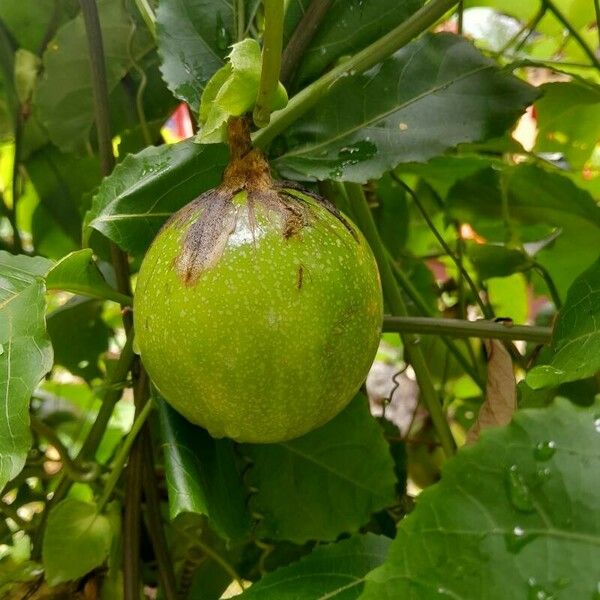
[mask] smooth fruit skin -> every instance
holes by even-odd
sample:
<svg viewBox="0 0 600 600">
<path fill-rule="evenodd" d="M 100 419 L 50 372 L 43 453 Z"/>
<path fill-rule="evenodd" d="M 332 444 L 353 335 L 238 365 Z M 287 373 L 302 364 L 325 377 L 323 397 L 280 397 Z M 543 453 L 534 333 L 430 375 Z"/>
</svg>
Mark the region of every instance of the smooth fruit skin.
<svg viewBox="0 0 600 600">
<path fill-rule="evenodd" d="M 190 227 L 204 215 L 202 209 L 177 215 L 161 230 L 149 250 L 139 271 L 134 306 L 136 344 L 151 379 L 168 402 L 189 420 L 207 429 L 213 437 L 229 437 L 241 442 L 266 443 L 292 439 L 325 424 L 346 406 L 366 377 L 378 347 L 382 323 L 382 295 L 376 263 L 367 242 L 353 225 L 343 222 L 312 197 L 292 192 L 310 211 L 313 222 L 292 235 L 283 235 L 282 215 L 261 204 L 250 207 L 245 191 L 233 197 L 236 213 L 234 228 L 227 233 L 222 255 L 193 282 L 186 282 L 175 267 Z"/>
</svg>

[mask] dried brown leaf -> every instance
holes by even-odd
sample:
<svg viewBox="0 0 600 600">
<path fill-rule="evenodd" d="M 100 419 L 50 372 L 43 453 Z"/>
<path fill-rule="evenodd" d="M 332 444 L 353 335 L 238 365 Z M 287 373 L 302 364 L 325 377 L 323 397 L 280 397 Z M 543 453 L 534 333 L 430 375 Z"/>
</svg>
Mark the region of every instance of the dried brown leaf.
<svg viewBox="0 0 600 600">
<path fill-rule="evenodd" d="M 480 409 L 477 420 L 467 434 L 467 442 L 472 443 L 479 438 L 481 430 L 485 428 L 505 425 L 509 423 L 516 408 L 516 382 L 514 374 L 512 361 L 510 355 L 502 343 L 497 340 L 486 340 L 485 345 L 488 357 L 488 364 L 486 388 L 486 398 Z"/>
</svg>

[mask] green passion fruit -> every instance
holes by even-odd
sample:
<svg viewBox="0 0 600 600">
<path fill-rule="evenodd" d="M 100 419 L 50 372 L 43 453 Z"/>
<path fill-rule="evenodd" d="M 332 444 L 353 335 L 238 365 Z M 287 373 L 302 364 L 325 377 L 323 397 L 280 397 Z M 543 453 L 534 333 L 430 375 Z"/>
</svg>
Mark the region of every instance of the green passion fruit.
<svg viewBox="0 0 600 600">
<path fill-rule="evenodd" d="M 149 375 L 165 399 L 188 420 L 207 429 L 213 437 L 229 437 L 242 442 L 264 443 L 282 441 L 300 436 L 326 423 L 346 406 L 365 379 L 377 349 L 382 323 L 382 297 L 378 272 L 372 252 L 360 232 L 327 201 L 288 182 L 272 181 L 267 164 L 256 149 L 230 162 L 222 185 L 205 193 L 172 216 L 158 234 L 143 261 L 138 278 L 134 303 L 136 343 Z"/>
</svg>

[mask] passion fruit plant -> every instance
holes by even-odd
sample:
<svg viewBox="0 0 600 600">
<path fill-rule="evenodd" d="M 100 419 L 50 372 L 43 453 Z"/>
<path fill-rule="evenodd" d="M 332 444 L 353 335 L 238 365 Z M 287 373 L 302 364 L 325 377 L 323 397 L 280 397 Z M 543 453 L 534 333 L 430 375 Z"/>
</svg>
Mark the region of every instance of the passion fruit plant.
<svg viewBox="0 0 600 600">
<path fill-rule="evenodd" d="M 269 599 L 598 598 L 600 593 L 600 174 L 599 2 L 474 0 L 97 0 L 0 0 L 0 599 L 205 600 L 233 597 Z"/>
</svg>

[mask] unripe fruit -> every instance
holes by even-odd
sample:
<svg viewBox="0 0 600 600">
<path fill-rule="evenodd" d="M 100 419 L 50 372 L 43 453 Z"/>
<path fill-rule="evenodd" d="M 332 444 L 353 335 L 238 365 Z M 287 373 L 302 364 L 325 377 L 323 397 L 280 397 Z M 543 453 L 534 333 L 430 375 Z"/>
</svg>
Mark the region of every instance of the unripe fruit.
<svg viewBox="0 0 600 600">
<path fill-rule="evenodd" d="M 206 428 L 214 438 L 225 436 L 244 442 L 277 442 L 297 437 L 327 422 L 347 405 L 365 378 L 377 349 L 382 323 L 382 301 L 379 278 L 373 254 L 361 234 L 331 206 L 316 197 L 271 179 L 265 162 L 256 150 L 232 162 L 220 187 L 207 192 L 175 214 L 156 237 L 140 268 L 134 306 L 136 342 L 148 373 L 168 402 L 189 420 Z"/>
</svg>

